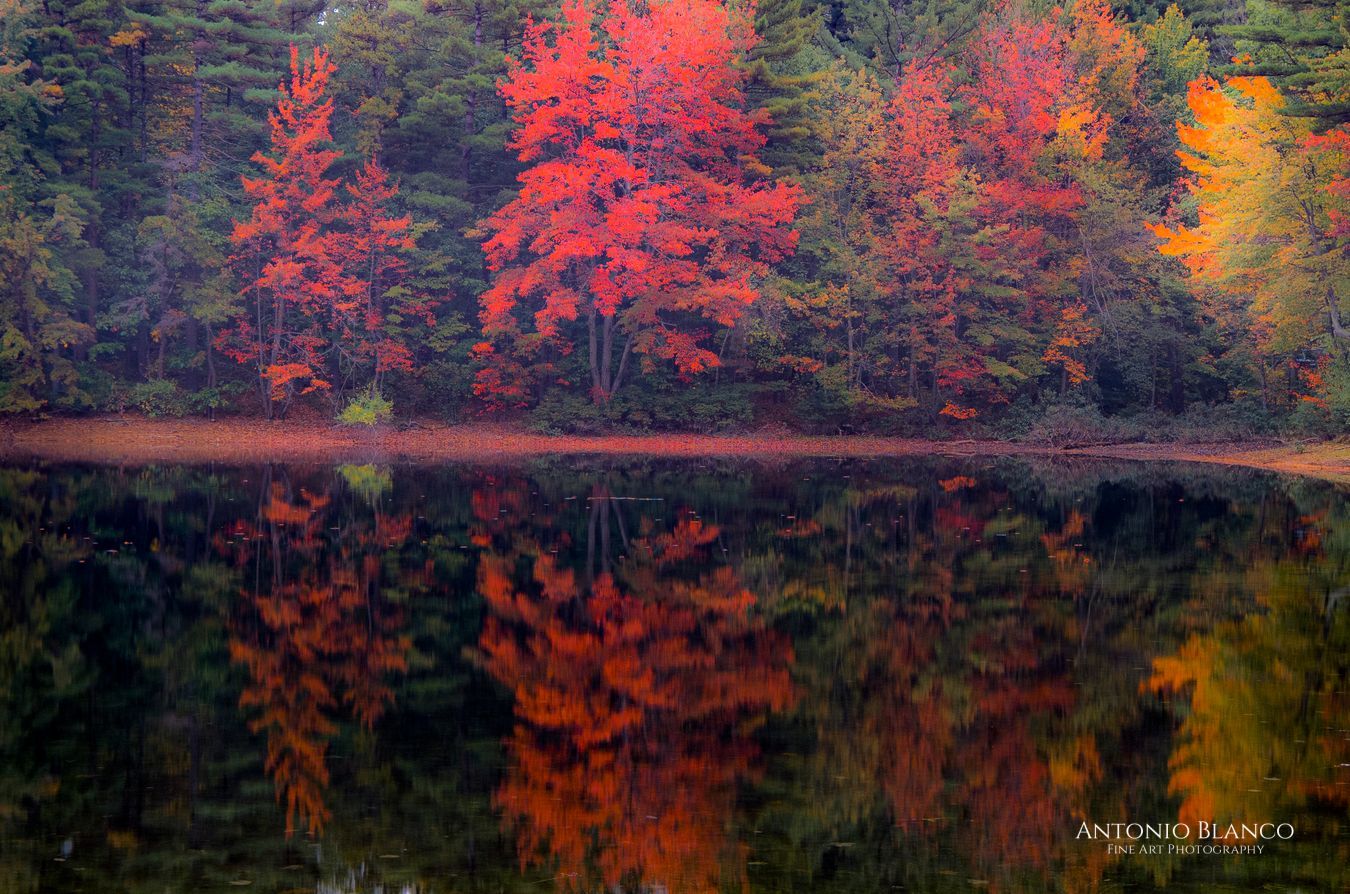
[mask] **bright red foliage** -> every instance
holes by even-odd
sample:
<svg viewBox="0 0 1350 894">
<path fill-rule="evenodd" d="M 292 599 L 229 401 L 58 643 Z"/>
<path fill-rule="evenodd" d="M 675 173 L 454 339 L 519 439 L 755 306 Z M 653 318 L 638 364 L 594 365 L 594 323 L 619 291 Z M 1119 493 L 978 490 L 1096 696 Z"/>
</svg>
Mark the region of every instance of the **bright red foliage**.
<svg viewBox="0 0 1350 894">
<path fill-rule="evenodd" d="M 342 154 L 329 147 L 333 102 L 324 96 L 335 67 L 321 48 L 303 63 L 293 46 L 291 83 L 281 85 L 277 108 L 270 114 L 272 155 L 259 152 L 252 159 L 264 167 L 265 177 L 243 179 L 245 192 L 254 202 L 249 221 L 236 222 L 231 238 L 236 250 L 231 260 L 245 280 L 246 311 L 220 333 L 219 348 L 234 360 L 256 367 L 258 389 L 269 417 L 284 410 L 295 395 L 343 387 L 358 377 L 377 395 L 386 371 L 412 369 L 412 339 L 392 323 L 434 325 L 434 301 L 407 289 L 406 253 L 415 247 L 411 217 L 394 215 L 389 208 L 399 192 L 377 160 L 369 159 L 345 188 L 351 199 L 344 205 L 339 201 L 338 180 L 326 175 Z"/>
<path fill-rule="evenodd" d="M 972 80 L 957 93 L 970 112 L 960 126 L 961 159 L 978 180 L 974 219 L 976 237 L 964 243 L 971 255 L 960 259 L 969 281 L 951 321 L 955 331 L 944 356 L 936 359 L 938 385 L 957 395 L 941 412 L 959 419 L 975 415 L 975 405 L 997 403 L 1044 362 L 1060 366 L 1066 386 L 1088 378 L 1076 351 L 1095 338 L 1098 330 L 1084 319 L 1080 277 L 1084 264 L 1079 217 L 1089 199 L 1078 172 L 1082 165 L 1100 161 L 1112 117 L 1100 109 L 1101 98 L 1129 94 L 1135 83 L 1116 75 L 1136 67 L 1119 61 L 1137 48 L 1102 4 L 1086 3 L 1073 17 L 1030 20 L 1008 10 L 986 20 L 966 56 Z M 1027 349 L 1038 342 L 1049 346 L 1035 352 Z"/>
<path fill-rule="evenodd" d="M 328 81 L 335 69 L 326 52 L 318 48 L 302 64 L 297 48 L 291 47 L 291 82 L 280 85 L 281 97 L 269 117 L 273 155 L 259 152 L 252 157 L 265 171 L 263 178 L 242 177 L 245 193 L 254 203 L 249 221 L 236 222 L 231 238 L 236 251 L 231 260 L 248 282 L 243 293 L 248 302 L 246 313 L 222 331 L 217 345 L 228 357 L 256 367 L 258 388 L 270 419 L 276 402 L 331 386 L 323 369 L 324 334 L 318 320 L 319 311 L 344 292 L 342 271 L 331 255 L 328 227 L 338 213 L 334 199 L 338 181 L 326 175 L 341 153 L 329 147 L 332 100 L 324 97 Z"/>
<path fill-rule="evenodd" d="M 346 229 L 335 242 L 334 253 L 348 275 L 343 295 L 333 306 L 337 345 L 345 364 L 356 368 L 362 377 L 368 377 L 371 394 L 379 393 L 384 374 L 391 370 L 412 370 L 413 354 L 407 339 L 401 339 L 391 328 L 391 315 L 400 320 L 418 320 L 430 326 L 435 324 L 434 300 L 404 286 L 408 273 L 405 254 L 415 248 L 411 216 L 392 217 L 390 207 L 399 190 L 376 159 L 369 159 L 345 188 L 352 198 L 341 213 Z"/>
<path fill-rule="evenodd" d="M 885 167 L 883 172 L 889 236 L 879 248 L 888 266 L 882 287 L 892 291 L 903 323 L 911 380 L 918 365 L 932 366 L 939 388 L 956 388 L 966 377 L 962 371 L 969 367 L 968 350 L 960 337 L 961 299 L 969 290 L 970 280 L 952 251 L 950 215 L 960 189 L 959 145 L 949 97 L 952 91 L 948 72 L 944 67 L 912 65 L 903 70 L 887 112 Z"/>
<path fill-rule="evenodd" d="M 500 89 L 518 125 L 511 145 L 531 167 L 522 175 L 520 196 L 480 226 L 494 282 L 481 299 L 484 340 L 475 350 L 485 365 L 475 391 L 500 403 L 524 403 L 531 374 L 547 375 L 582 335 L 577 322 L 585 320 L 592 390 L 596 402 L 608 401 L 623 383 L 632 353 L 670 361 L 684 374 L 696 373 L 720 362 L 704 342 L 712 326 L 731 326 L 758 296 L 756 280 L 794 248 L 795 236 L 789 229 L 800 199 L 796 187 L 748 180 L 763 169 L 754 156 L 764 143 L 742 94 L 743 73 L 735 64 L 754 42 L 750 10 L 709 0 L 663 0 L 633 5 L 617 0 L 598 10 L 584 0 L 568 0 L 557 24 L 531 24 L 524 43 L 524 61 L 515 63 Z M 616 368 L 616 338 L 623 341 Z"/>
<path fill-rule="evenodd" d="M 1094 140 L 1104 123 L 1083 98 L 1085 84 L 1078 79 L 1069 54 L 1069 33 L 1053 21 L 991 20 L 976 40 L 971 57 L 973 81 L 963 92 L 973 112 L 963 136 L 966 157 L 982 178 L 978 217 L 988 236 L 974 252 L 981 268 L 980 303 L 964 320 L 966 353 L 959 373 L 946 373 L 965 403 L 976 397 L 982 402 L 998 402 L 1007 386 L 990 369 L 1018 368 L 1025 363 L 1008 363 L 1017 347 L 1017 332 L 1038 333 L 1055 324 L 1061 307 L 1077 301 L 1076 270 L 1059 242 L 1072 231 L 1073 217 L 1085 201 L 1078 183 L 1044 162 L 1062 128 L 1089 135 Z"/>
<path fill-rule="evenodd" d="M 1343 201 L 1350 201 L 1350 174 L 1343 161 L 1350 158 L 1350 125 L 1344 124 L 1324 134 L 1310 137 L 1308 141 L 1309 148 L 1319 156 L 1319 161 L 1336 172 L 1326 189 L 1332 196 Z M 1350 240 L 1350 217 L 1337 208 L 1330 208 L 1327 213 L 1332 222 L 1330 236 L 1337 240 Z"/>
</svg>

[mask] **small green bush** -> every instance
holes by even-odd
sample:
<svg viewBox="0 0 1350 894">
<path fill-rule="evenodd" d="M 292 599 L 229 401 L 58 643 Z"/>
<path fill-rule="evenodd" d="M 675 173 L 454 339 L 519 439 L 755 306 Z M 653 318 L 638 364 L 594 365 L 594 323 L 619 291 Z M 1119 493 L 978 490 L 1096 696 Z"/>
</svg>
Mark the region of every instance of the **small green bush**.
<svg viewBox="0 0 1350 894">
<path fill-rule="evenodd" d="M 1326 407 L 1328 416 L 1328 427 L 1334 435 L 1343 435 L 1350 431 L 1350 363 L 1338 359 L 1331 364 L 1324 374 L 1325 384 Z"/>
<path fill-rule="evenodd" d="M 605 429 L 607 421 L 605 414 L 586 396 L 557 390 L 548 393 L 530 413 L 529 422 L 531 428 L 546 434 L 586 434 L 599 433 Z"/>
<path fill-rule="evenodd" d="M 216 410 L 229 406 L 233 400 L 250 389 L 243 382 L 229 382 L 210 388 L 203 388 L 191 393 L 189 397 L 190 403 L 194 412 L 208 414 Z"/>
<path fill-rule="evenodd" d="M 373 426 L 391 421 L 393 414 L 393 404 L 379 394 L 356 397 L 341 412 L 338 417 L 339 422 L 348 425 L 356 425 Z"/>
<path fill-rule="evenodd" d="M 1145 426 L 1152 435 L 1148 440 L 1179 442 L 1240 442 L 1276 434 L 1278 416 L 1261 407 L 1259 399 L 1248 397 L 1233 401 L 1215 404 L 1194 404 L 1179 415 L 1160 417 Z"/>
<path fill-rule="evenodd" d="M 129 394 L 129 404 L 149 417 L 182 417 L 193 411 L 192 396 L 178 387 L 176 383 L 166 379 L 154 379 L 132 387 Z"/>
</svg>

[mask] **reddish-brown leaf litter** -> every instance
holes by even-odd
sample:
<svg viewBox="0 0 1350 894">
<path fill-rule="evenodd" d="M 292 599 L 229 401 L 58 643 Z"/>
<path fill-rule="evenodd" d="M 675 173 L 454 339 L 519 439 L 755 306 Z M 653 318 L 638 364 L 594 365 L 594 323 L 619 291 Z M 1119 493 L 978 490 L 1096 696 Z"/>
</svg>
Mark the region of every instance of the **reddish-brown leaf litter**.
<svg viewBox="0 0 1350 894">
<path fill-rule="evenodd" d="M 677 457 L 740 457 L 752 460 L 828 457 L 851 458 L 922 456 L 1052 456 L 1200 462 L 1267 469 L 1350 483 L 1350 444 L 1281 445 L 1270 443 L 1232 444 L 1124 444 L 1067 448 L 988 440 L 943 441 L 872 436 L 810 436 L 780 430 L 724 435 L 701 434 L 551 435 L 511 427 L 476 424 L 454 425 L 426 422 L 400 427 L 358 428 L 301 421 L 225 420 L 153 420 L 136 417 L 109 416 L 77 419 L 55 419 L 15 425 L 0 431 L 0 458 L 106 463 L 183 462 L 427 461 L 513 461 L 552 455 L 578 455 Z"/>
</svg>

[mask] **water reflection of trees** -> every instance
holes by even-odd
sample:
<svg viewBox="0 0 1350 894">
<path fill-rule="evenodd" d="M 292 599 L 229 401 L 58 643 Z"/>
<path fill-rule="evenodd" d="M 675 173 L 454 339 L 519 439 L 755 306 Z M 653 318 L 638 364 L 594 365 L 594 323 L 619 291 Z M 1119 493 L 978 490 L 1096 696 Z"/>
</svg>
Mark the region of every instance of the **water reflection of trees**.
<svg viewBox="0 0 1350 894">
<path fill-rule="evenodd" d="M 1196 877 L 1339 879 L 1332 856 L 1307 871 L 1289 854 L 1261 864 L 1211 859 L 1201 873 L 1197 861 L 1123 864 L 1099 845 L 1085 846 L 1072 839 L 1081 819 L 1172 818 L 1165 766 L 1172 744 L 1166 713 L 1185 704 L 1162 705 L 1145 694 L 1152 657 L 1180 648 L 1189 630 L 1222 630 L 1226 623 L 1263 624 L 1268 615 L 1252 614 L 1258 579 L 1310 540 L 1300 504 L 1317 503 L 1344 518 L 1343 502 L 1327 492 L 1288 492 L 1238 476 L 1201 476 L 1185 488 L 1168 476 L 1122 474 L 1055 491 L 1022 474 L 917 476 L 909 489 L 839 476 L 797 494 L 794 525 L 743 562 L 767 580 L 815 580 L 814 601 L 785 588 L 781 610 L 808 633 L 796 639 L 805 690 L 800 713 L 777 729 L 786 743 L 769 776 L 781 775 L 753 823 L 773 833 L 759 840 L 757 888 L 868 891 L 894 885 L 939 890 L 968 879 L 1001 890 L 1096 890 L 1107 876 L 1186 887 Z M 1316 559 L 1316 567 L 1344 582 L 1345 549 Z M 1271 711 L 1250 728 L 1254 742 L 1265 742 L 1282 723 Z M 1309 633 L 1286 628 L 1272 638 L 1296 654 Z M 1345 726 L 1345 703 L 1323 708 Z M 1317 676 L 1343 690 L 1344 672 Z M 1248 775 L 1263 762 L 1243 757 L 1237 762 Z M 1207 765 L 1200 778 L 1222 780 L 1224 771 Z M 1276 667 L 1257 667 L 1278 688 Z M 1237 712 L 1225 707 L 1217 713 L 1230 723 Z M 1325 818 L 1309 825 L 1334 831 Z M 1306 580 L 1292 588 L 1306 596 Z"/>
<path fill-rule="evenodd" d="M 1067 511 L 1061 519 L 1042 518 L 1035 507 L 1015 506 L 1006 491 L 967 475 L 933 476 L 905 487 L 850 480 L 811 511 L 819 532 L 810 545 L 795 537 L 782 561 L 809 564 L 816 575 L 840 584 L 800 621 L 814 630 L 801 662 L 808 691 L 795 733 L 806 741 L 795 751 L 808 756 L 790 767 L 796 800 L 771 807 L 760 825 L 784 826 L 787 868 L 841 888 L 939 883 L 948 872 L 1006 885 L 1024 877 L 1043 887 L 1052 872 L 1063 874 L 1068 818 L 1084 813 L 1090 786 L 1102 773 L 1094 731 L 1074 722 L 1081 702 L 1072 677 L 1077 591 L 1082 588 L 1090 560 L 1075 549 L 1087 522 L 1081 512 Z M 787 828 L 783 820 L 805 812 L 820 826 Z M 879 851 L 894 855 L 879 865 L 857 855 Z M 765 872 L 777 876 L 777 852 Z"/>
<path fill-rule="evenodd" d="M 247 669 L 248 678 L 239 703 L 252 714 L 250 730 L 267 735 L 266 770 L 274 776 L 278 797 L 285 802 L 288 834 L 301 821 L 311 834 L 318 833 L 330 816 L 323 797 L 330 778 L 326 762 L 327 740 L 338 731 L 333 715 L 345 710 L 368 730 L 383 714 L 393 698 L 390 676 L 407 670 L 410 642 L 400 605 L 410 591 L 427 586 L 426 568 L 403 569 L 394 561 L 387 568 L 382 549 L 398 550 L 410 537 L 411 514 L 385 514 L 377 503 L 371 513 L 336 516 L 326 511 L 332 497 L 292 487 L 285 480 L 271 482 L 255 519 L 240 519 L 216 536 L 217 547 L 241 572 L 240 609 L 234 615 L 229 643 L 231 660 Z"/>
<path fill-rule="evenodd" d="M 1350 617 L 1344 602 L 1350 586 L 1350 535 L 1343 514 L 1324 507 L 1300 516 L 1282 533 L 1290 547 L 1282 556 L 1248 566 L 1243 573 L 1260 609 L 1195 630 L 1177 650 L 1154 659 L 1147 687 L 1175 704 L 1179 725 L 1169 761 L 1169 793 L 1180 799 L 1177 820 L 1190 823 L 1288 823 L 1295 829 L 1295 843 L 1270 848 L 1281 855 L 1260 868 L 1296 866 L 1309 882 L 1349 881 L 1350 842 L 1339 831 L 1350 816 Z"/>
<path fill-rule="evenodd" d="M 463 526 L 453 524 L 457 495 L 424 500 L 418 510 L 440 517 L 446 530 L 414 532 L 407 520 L 413 501 L 389 492 L 390 476 L 378 471 L 153 469 L 0 472 L 0 891 L 218 889 L 246 881 L 266 890 L 288 890 L 324 879 L 362 879 L 349 890 L 458 875 L 480 864 L 477 884 L 503 891 L 515 877 L 497 844 L 488 791 L 498 728 L 463 709 L 483 700 L 471 693 L 459 651 L 481 622 L 469 599 L 450 597 L 469 565 Z M 292 794 L 303 820 L 330 814 L 321 850 L 287 839 L 284 803 Z M 410 766 L 431 728 L 435 739 L 464 749 L 428 783 L 431 759 Z M 412 724 L 388 714 L 402 700 L 415 713 Z M 373 813 L 369 806 L 393 791 L 398 805 Z M 410 850 L 423 856 L 395 863 L 380 857 Z"/>
<path fill-rule="evenodd" d="M 514 694 L 516 727 L 508 742 L 511 764 L 495 798 L 515 831 L 523 861 L 543 859 L 567 888 L 691 891 L 716 891 L 743 876 L 744 845 L 733 837 L 732 821 L 737 787 L 756 778 L 759 751 L 752 735 L 769 711 L 785 709 L 793 698 L 788 672 L 793 657 L 786 637 L 765 627 L 753 594 L 741 584 L 729 563 L 711 556 L 720 530 L 687 511 L 668 507 L 664 526 L 644 516 L 629 537 L 620 496 L 599 485 L 589 491 L 584 544 L 570 544 L 544 520 L 504 521 L 498 506 L 503 500 L 521 504 L 525 484 L 498 484 L 473 496 L 480 522 L 477 538 L 485 549 L 479 565 L 479 587 L 489 611 L 479 643 L 484 667 Z"/>
<path fill-rule="evenodd" d="M 1333 489 L 1242 474 L 1133 468 L 817 463 L 779 467 L 646 465 L 579 473 L 573 463 L 510 473 L 379 469 L 8 469 L 0 471 L 0 889 L 15 891 L 213 889 L 247 878 L 257 888 L 536 890 L 555 875 L 577 888 L 664 883 L 671 892 L 727 888 L 764 891 L 969 890 L 971 879 L 1003 891 L 1289 886 L 1334 890 L 1347 887 L 1347 599 L 1350 510 Z M 1291 821 L 1299 836 L 1259 859 L 1191 858 L 1126 863 L 1072 840 L 1078 820 L 1205 815 Z M 299 825 L 322 819 L 314 839 L 284 836 L 291 793 Z"/>
</svg>

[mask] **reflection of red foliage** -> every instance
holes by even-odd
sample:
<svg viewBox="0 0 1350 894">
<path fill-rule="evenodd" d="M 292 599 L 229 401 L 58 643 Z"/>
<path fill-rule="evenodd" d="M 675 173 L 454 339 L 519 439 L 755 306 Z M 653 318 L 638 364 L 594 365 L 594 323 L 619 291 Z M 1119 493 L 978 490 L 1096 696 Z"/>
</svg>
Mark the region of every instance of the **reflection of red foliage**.
<svg viewBox="0 0 1350 894">
<path fill-rule="evenodd" d="M 321 538 L 326 499 L 301 491 L 300 500 L 289 501 L 282 486 L 274 484 L 261 516 L 267 537 L 244 523 L 229 526 L 230 533 L 270 542 L 271 587 L 241 593 L 249 612 L 239 615 L 232 627 L 229 646 L 232 660 L 247 669 L 249 680 L 240 698 L 241 707 L 258 709 L 249 729 L 267 733 L 266 769 L 275 779 L 278 798 L 286 801 L 288 835 L 301 820 L 312 835 L 320 832 L 329 815 L 322 799 L 329 778 L 326 762 L 327 740 L 337 731 L 333 716 L 341 703 L 367 728 L 375 724 L 394 695 L 385 681 L 391 672 L 405 671 L 410 638 L 398 633 L 402 615 L 379 601 L 380 545 L 407 539 L 411 520 L 377 516 L 374 526 L 347 531 L 337 544 Z M 258 561 L 250 552 L 240 560 Z"/>
<path fill-rule="evenodd" d="M 1064 753 L 1041 731 L 1074 709 L 1074 688 L 1069 676 L 1048 666 L 1046 644 L 1035 620 L 1044 605 L 1076 593 L 1077 580 L 1056 562 L 1049 577 L 1030 582 L 1016 608 L 975 612 L 952 591 L 957 582 L 951 571 L 977 547 L 964 531 L 979 537 L 1005 501 L 998 495 L 989 495 L 984 503 L 971 499 L 934 508 L 935 538 L 917 543 L 925 554 L 919 565 L 927 574 L 912 578 L 913 591 L 903 603 L 877 608 L 876 626 L 888 632 L 866 639 L 865 677 L 858 682 L 880 708 L 861 717 L 860 737 L 882 742 L 875 773 L 891 804 L 896 824 L 912 832 L 954 834 L 960 852 L 974 855 L 976 868 L 992 877 L 1017 867 L 1046 873 L 1063 855 L 1062 829 L 1079 808 L 1087 781 L 1100 771 L 1094 739 L 1084 736 Z M 1041 538 L 1052 555 L 1082 537 L 1087 520 L 1075 511 L 1058 532 Z M 943 487 L 949 493 L 964 489 Z"/>
<path fill-rule="evenodd" d="M 483 556 L 478 583 L 490 610 L 479 644 L 487 670 L 515 692 L 517 725 L 508 743 L 513 765 L 495 798 L 516 831 L 525 860 L 545 852 L 558 862 L 560 875 L 579 879 L 577 887 L 614 886 L 637 879 L 676 891 L 720 890 L 719 856 L 740 860 L 727 828 L 737 781 L 752 775 L 758 751 L 749 734 L 767 711 L 787 707 L 792 700 L 789 645 L 753 615 L 755 599 L 727 566 L 704 572 L 692 580 L 674 576 L 676 564 L 692 558 L 707 568 L 707 544 L 717 537 L 716 529 L 686 515 L 672 532 L 635 541 L 622 573 L 599 573 L 589 588 L 547 554 L 534 557 L 531 581 L 514 579 L 519 552 Z"/>
<path fill-rule="evenodd" d="M 953 759 L 963 771 L 961 798 L 970 814 L 969 832 L 973 837 L 968 849 L 987 865 L 1049 867 L 1055 854 L 1054 845 L 1068 804 L 1053 787 L 1047 755 L 1032 731 L 1036 721 L 1067 711 L 1074 703 L 1071 682 L 1062 676 L 1036 681 L 1037 668 L 1023 659 L 1036 655 L 1036 636 L 1025 624 L 1009 618 L 1003 642 L 982 644 L 981 648 L 1000 649 L 1006 665 L 976 677 L 979 713 Z"/>
<path fill-rule="evenodd" d="M 879 782 L 891 803 L 895 824 L 910 830 L 934 828 L 925 824 L 942 814 L 941 798 L 945 783 L 943 773 L 954 736 L 954 720 L 938 686 L 923 698 L 916 693 L 915 679 L 919 670 L 933 663 L 937 626 L 915 618 L 915 623 L 890 625 L 885 635 L 869 642 L 869 656 L 873 664 L 887 669 L 872 682 L 885 688 L 876 693 L 875 702 L 882 710 L 865 718 L 860 734 L 882 743 Z"/>
<path fill-rule="evenodd" d="M 976 486 L 976 480 L 968 476 L 959 475 L 951 478 L 937 481 L 944 492 L 950 493 Z"/>
</svg>

